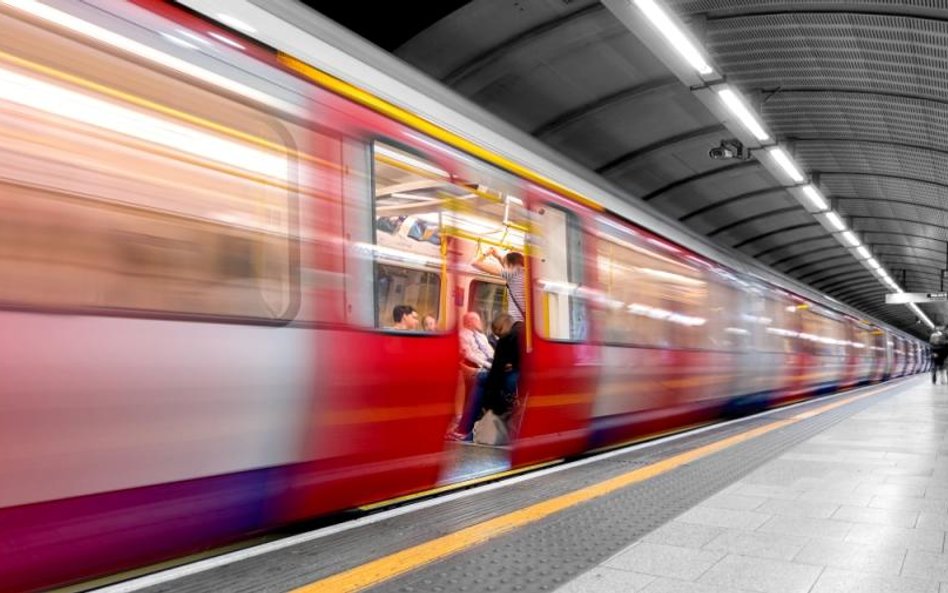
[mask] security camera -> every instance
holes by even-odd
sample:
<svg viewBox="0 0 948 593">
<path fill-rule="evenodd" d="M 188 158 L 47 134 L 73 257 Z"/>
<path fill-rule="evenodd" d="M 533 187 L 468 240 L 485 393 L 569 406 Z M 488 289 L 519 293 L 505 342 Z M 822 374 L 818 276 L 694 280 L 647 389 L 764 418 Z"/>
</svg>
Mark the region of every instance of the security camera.
<svg viewBox="0 0 948 593">
<path fill-rule="evenodd" d="M 736 158 L 737 154 L 734 150 L 722 145 L 723 146 L 713 147 L 709 150 L 709 158 L 716 160 L 720 160 L 731 159 Z"/>
<path fill-rule="evenodd" d="M 744 152 L 742 143 L 736 139 L 721 140 L 719 147 L 712 147 L 709 151 L 709 158 L 716 160 L 739 159 L 744 158 Z"/>
</svg>

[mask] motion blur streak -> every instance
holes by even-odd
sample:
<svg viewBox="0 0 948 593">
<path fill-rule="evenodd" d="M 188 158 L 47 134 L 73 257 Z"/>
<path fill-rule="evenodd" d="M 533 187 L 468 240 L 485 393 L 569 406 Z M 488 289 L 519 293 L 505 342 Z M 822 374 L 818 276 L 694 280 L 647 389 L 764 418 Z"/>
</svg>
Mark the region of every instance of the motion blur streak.
<svg viewBox="0 0 948 593">
<path fill-rule="evenodd" d="M 195 130 L 150 116 L 63 88 L 0 68 L 0 98 L 29 107 L 106 129 L 119 131 L 123 134 L 185 152 L 279 179 L 286 179 L 287 165 L 284 159 Z"/>
<path fill-rule="evenodd" d="M 302 115 L 303 111 L 299 107 L 273 97 L 267 94 L 168 54 L 78 18 L 35 0 L 2 0 L 2 3 L 86 36 L 95 40 L 132 53 L 138 56 L 219 87 L 239 94 L 265 105 L 277 108 L 285 112 Z"/>
<path fill-rule="evenodd" d="M 446 104 L 445 128 L 427 122 L 418 105 L 394 105 L 350 82 L 366 73 L 351 64 L 356 41 L 337 28 L 325 33 L 340 44 L 328 76 L 280 52 L 321 44 L 323 38 L 272 17 L 247 22 L 280 48 L 267 48 L 215 22 L 221 2 L 209 2 L 207 17 L 160 0 L 0 0 L 0 592 L 41 590 L 221 546 L 288 523 L 490 476 L 831 391 L 919 372 L 928 358 L 921 342 L 835 303 L 734 260 L 669 229 L 663 237 L 633 223 L 647 213 L 588 179 L 595 203 L 561 185 L 573 176 L 525 149 L 517 162 L 492 152 L 491 145 L 522 145 L 529 138 L 492 137 L 487 120 L 474 123 Z M 488 328 L 515 305 L 495 262 L 523 260 L 522 349 L 511 327 L 507 354 L 519 356 L 520 374 L 504 377 L 515 394 L 509 447 L 469 447 L 444 438 L 458 428 L 474 377 L 459 348 L 461 325 Z M 228 11 L 245 15 L 245 0 L 227 0 Z M 424 89 L 432 82 L 403 73 L 406 82 Z M 464 137 L 449 130 L 481 129 Z"/>
</svg>

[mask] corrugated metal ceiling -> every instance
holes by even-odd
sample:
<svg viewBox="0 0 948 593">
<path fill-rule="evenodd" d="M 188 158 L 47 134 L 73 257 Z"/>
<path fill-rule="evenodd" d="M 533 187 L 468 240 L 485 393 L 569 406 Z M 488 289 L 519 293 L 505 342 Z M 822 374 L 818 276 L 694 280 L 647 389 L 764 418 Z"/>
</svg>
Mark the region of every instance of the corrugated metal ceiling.
<svg viewBox="0 0 948 593">
<path fill-rule="evenodd" d="M 707 150 L 729 136 L 725 128 L 663 64 L 602 5 L 592 0 L 473 0 L 411 38 L 395 54 L 684 223 L 830 295 L 904 329 L 921 331 L 908 308 L 883 305 L 884 287 L 840 246 L 757 161 L 714 161 Z M 715 66 L 754 103 L 766 123 L 906 291 L 938 291 L 948 243 L 948 10 L 945 2 L 864 1 L 669 0 L 665 1 L 701 40 Z M 946 322 L 946 311 L 926 305 L 928 315 Z"/>
</svg>

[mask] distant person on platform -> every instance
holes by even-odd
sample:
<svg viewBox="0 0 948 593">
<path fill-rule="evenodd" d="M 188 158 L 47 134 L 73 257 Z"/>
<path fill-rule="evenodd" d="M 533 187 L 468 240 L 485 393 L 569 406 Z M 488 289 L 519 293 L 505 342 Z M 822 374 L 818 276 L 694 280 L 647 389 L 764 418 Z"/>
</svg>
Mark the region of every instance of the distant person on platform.
<svg viewBox="0 0 948 593">
<path fill-rule="evenodd" d="M 393 310 L 393 315 L 394 325 L 392 329 L 404 331 L 413 331 L 418 328 L 419 318 L 417 311 L 411 305 L 396 305 Z"/>
<path fill-rule="evenodd" d="M 941 372 L 943 385 L 946 381 L 946 375 L 945 364 L 948 357 L 948 331 L 944 325 L 935 327 L 933 332 L 930 337 L 929 342 L 931 347 L 932 357 L 932 383 L 935 384 L 940 370 Z"/>
<path fill-rule="evenodd" d="M 486 252 L 482 252 L 476 260 L 471 265 L 481 271 L 503 277 L 506 281 L 507 293 L 507 313 L 512 317 L 514 322 L 525 322 L 525 262 L 523 254 L 511 250 L 502 257 L 496 249 L 491 247 Z M 494 258 L 496 262 L 488 261 L 488 257 Z"/>
</svg>

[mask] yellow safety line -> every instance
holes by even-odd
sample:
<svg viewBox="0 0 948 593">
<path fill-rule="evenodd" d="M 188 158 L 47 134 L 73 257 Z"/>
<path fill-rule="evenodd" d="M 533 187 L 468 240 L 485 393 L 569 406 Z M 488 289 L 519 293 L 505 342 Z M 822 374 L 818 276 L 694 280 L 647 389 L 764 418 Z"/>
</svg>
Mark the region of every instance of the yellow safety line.
<svg viewBox="0 0 948 593">
<path fill-rule="evenodd" d="M 869 392 L 819 407 L 814 410 L 798 414 L 788 419 L 775 421 L 763 426 L 691 450 L 658 462 L 560 496 L 552 498 L 388 555 L 293 590 L 292 593 L 306 593 L 329 592 L 338 593 L 355 592 L 388 580 L 430 563 L 445 558 L 566 509 L 612 493 L 626 487 L 655 477 L 738 444 L 858 400 L 875 395 L 885 388 L 878 388 Z"/>
</svg>

